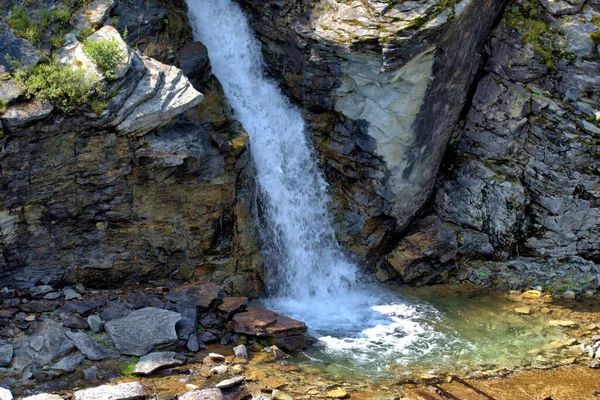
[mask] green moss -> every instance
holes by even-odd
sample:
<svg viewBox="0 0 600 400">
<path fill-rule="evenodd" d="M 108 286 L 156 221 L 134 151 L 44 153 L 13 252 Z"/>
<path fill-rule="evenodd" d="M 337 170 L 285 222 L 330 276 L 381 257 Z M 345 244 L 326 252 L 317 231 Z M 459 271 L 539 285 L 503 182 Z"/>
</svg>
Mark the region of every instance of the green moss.
<svg viewBox="0 0 600 400">
<path fill-rule="evenodd" d="M 118 66 L 124 55 L 120 48 L 119 43 L 116 39 L 112 38 L 110 39 L 91 41 L 85 41 L 83 49 L 85 53 L 104 73 L 107 77 L 111 77 L 114 73 L 115 68 Z"/>
<path fill-rule="evenodd" d="M 599 30 L 592 32 L 590 35 L 591 40 L 596 44 L 600 44 L 600 30 Z"/>
<path fill-rule="evenodd" d="M 107 109 L 108 104 L 106 100 L 97 99 L 93 99 L 90 105 L 91 110 L 97 115 L 101 115 L 100 114 Z"/>
<path fill-rule="evenodd" d="M 137 363 L 139 362 L 139 358 L 138 357 L 134 357 L 134 358 L 124 365 L 122 369 L 121 370 L 121 376 L 124 377 L 133 377 L 133 372 Z"/>
<path fill-rule="evenodd" d="M 6 111 L 8 104 L 8 100 L 0 100 L 0 114 L 4 113 Z"/>
</svg>

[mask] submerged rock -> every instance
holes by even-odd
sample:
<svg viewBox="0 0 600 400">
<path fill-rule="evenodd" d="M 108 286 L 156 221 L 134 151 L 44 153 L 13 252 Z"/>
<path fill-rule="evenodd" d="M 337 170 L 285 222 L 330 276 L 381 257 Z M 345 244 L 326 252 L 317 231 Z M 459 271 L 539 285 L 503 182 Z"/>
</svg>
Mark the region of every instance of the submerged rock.
<svg viewBox="0 0 600 400">
<path fill-rule="evenodd" d="M 178 339 L 175 327 L 176 323 L 181 319 L 181 315 L 171 311 L 150 307 L 131 312 L 128 316 L 110 321 L 105 324 L 105 328 L 111 337 L 117 348 L 122 354 L 140 356 L 147 354 L 159 345 L 175 343 Z"/>
</svg>

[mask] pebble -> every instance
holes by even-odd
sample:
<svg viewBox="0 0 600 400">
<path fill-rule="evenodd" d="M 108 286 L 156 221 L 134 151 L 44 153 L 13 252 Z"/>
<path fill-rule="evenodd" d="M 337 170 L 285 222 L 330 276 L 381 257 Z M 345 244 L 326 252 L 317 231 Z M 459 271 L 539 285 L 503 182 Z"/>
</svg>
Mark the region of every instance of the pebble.
<svg viewBox="0 0 600 400">
<path fill-rule="evenodd" d="M 216 362 L 224 362 L 226 361 L 226 357 L 220 354 L 214 353 L 209 353 L 209 355 L 207 356 L 211 361 Z"/>
<path fill-rule="evenodd" d="M 568 291 L 563 292 L 562 296 L 560 296 L 564 299 L 567 299 L 572 300 L 576 299 L 576 293 L 573 291 L 568 290 Z"/>
<path fill-rule="evenodd" d="M 226 373 L 228 369 L 228 367 L 224 365 L 219 365 L 217 366 L 211 367 L 210 370 L 213 374 L 220 375 Z"/>
<path fill-rule="evenodd" d="M 532 313 L 532 309 L 529 307 L 518 307 L 514 309 L 515 313 L 523 315 L 531 315 Z"/>
<path fill-rule="evenodd" d="M 327 391 L 327 396 L 336 399 L 343 399 L 348 397 L 348 393 L 345 390 L 341 389 L 335 389 L 337 390 L 332 390 L 328 392 Z"/>
<path fill-rule="evenodd" d="M 105 323 L 102 320 L 98 315 L 91 315 L 87 317 L 87 322 L 92 331 L 96 333 L 100 332 L 103 328 Z"/>
</svg>

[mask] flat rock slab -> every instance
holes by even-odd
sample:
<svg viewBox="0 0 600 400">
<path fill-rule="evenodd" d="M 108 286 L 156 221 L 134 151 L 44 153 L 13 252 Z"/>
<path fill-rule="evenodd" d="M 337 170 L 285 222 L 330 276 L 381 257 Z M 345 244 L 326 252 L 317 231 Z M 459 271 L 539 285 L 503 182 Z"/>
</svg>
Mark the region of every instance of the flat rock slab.
<svg viewBox="0 0 600 400">
<path fill-rule="evenodd" d="M 142 357 L 141 357 L 139 361 L 135 366 L 133 373 L 139 375 L 149 375 L 156 371 L 175 366 L 183 365 L 186 361 L 185 357 L 174 352 L 155 352 Z"/>
<path fill-rule="evenodd" d="M 236 313 L 240 312 L 247 309 L 248 303 L 248 297 L 228 297 L 223 300 L 223 302 L 218 308 L 219 311 L 224 314 L 228 320 Z"/>
<path fill-rule="evenodd" d="M 74 343 L 65 335 L 66 331 L 60 324 L 52 320 L 47 320 L 36 328 L 36 332 L 31 337 L 27 338 L 20 345 L 15 354 L 14 367 L 18 370 L 32 362 L 40 366 L 48 365 L 57 361 L 64 356 L 72 351 L 75 347 Z"/>
<path fill-rule="evenodd" d="M 232 320 L 232 329 L 237 333 L 259 336 L 282 337 L 297 335 L 301 335 L 308 331 L 305 323 L 288 317 L 282 316 L 275 312 L 261 308 L 257 308 L 245 312 L 236 314 Z"/>
<path fill-rule="evenodd" d="M 55 394 L 51 394 L 43 393 L 23 398 L 22 400 L 63 400 L 61 396 Z"/>
<path fill-rule="evenodd" d="M 145 398 L 146 390 L 144 386 L 139 382 L 131 382 L 115 385 L 105 385 L 89 389 L 76 391 L 74 394 L 74 400 L 133 400 Z"/>
<path fill-rule="evenodd" d="M 178 396 L 178 400 L 223 400 L 223 395 L 220 389 L 216 388 L 209 388 L 207 389 L 197 390 L 186 393 L 182 395 Z"/>
<path fill-rule="evenodd" d="M 242 376 L 236 376 L 229 379 L 224 380 L 215 385 L 216 388 L 221 389 L 228 389 L 241 384 L 244 382 L 245 378 Z"/>
<path fill-rule="evenodd" d="M 58 300 L 33 300 L 32 302 L 24 303 L 19 305 L 19 310 L 30 313 L 40 313 L 45 312 L 52 311 L 59 307 L 62 303 Z"/>
<path fill-rule="evenodd" d="M 225 293 L 221 287 L 213 283 L 207 282 L 200 282 L 179 286 L 167 295 L 167 300 L 174 302 L 181 306 L 195 306 L 201 309 L 208 309 L 225 298 Z"/>
<path fill-rule="evenodd" d="M 52 366 L 51 368 L 57 370 L 65 372 L 72 372 L 85 360 L 85 356 L 79 352 L 75 352 L 68 355 Z"/>
<path fill-rule="evenodd" d="M 101 346 L 87 334 L 82 332 L 75 332 L 67 331 L 66 335 L 85 356 L 86 357 L 91 360 L 96 361 L 102 360 L 110 357 L 111 353 L 105 348 Z"/>
<path fill-rule="evenodd" d="M 126 317 L 106 322 L 105 329 L 111 337 L 117 348 L 122 354 L 138 356 L 143 356 L 149 353 L 158 345 L 175 343 L 178 339 L 175 326 L 182 316 L 178 313 L 158 308 L 149 307 L 138 310 L 132 312 Z"/>
</svg>

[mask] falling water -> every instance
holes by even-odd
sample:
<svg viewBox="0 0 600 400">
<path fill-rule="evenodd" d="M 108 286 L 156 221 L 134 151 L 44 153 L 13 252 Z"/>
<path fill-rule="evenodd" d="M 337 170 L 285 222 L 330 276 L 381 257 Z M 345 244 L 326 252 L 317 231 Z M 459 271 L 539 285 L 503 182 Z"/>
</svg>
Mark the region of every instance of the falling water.
<svg viewBox="0 0 600 400">
<path fill-rule="evenodd" d="M 318 168 L 314 152 L 306 135 L 304 122 L 300 110 L 285 98 L 275 83 L 264 75 L 260 44 L 254 36 L 242 10 L 230 0 L 187 0 L 196 39 L 207 45 L 214 73 L 220 81 L 237 118 L 249 134 L 251 154 L 257 171 L 257 178 L 264 201 L 270 248 L 266 252 L 278 255 L 273 261 L 275 270 L 270 272 L 272 297 L 267 300 L 268 306 L 282 313 L 305 321 L 315 335 L 319 336 L 325 353 L 332 355 L 351 351 L 355 363 L 370 362 L 373 351 L 394 357 L 413 345 L 418 346 L 421 353 L 431 351 L 434 347 L 430 343 L 436 334 L 428 323 L 436 318 L 436 311 L 425 305 L 415 305 L 399 299 L 397 294 L 390 298 L 380 290 L 360 281 L 356 265 L 348 261 L 335 239 L 328 208 L 327 184 Z"/>
</svg>

